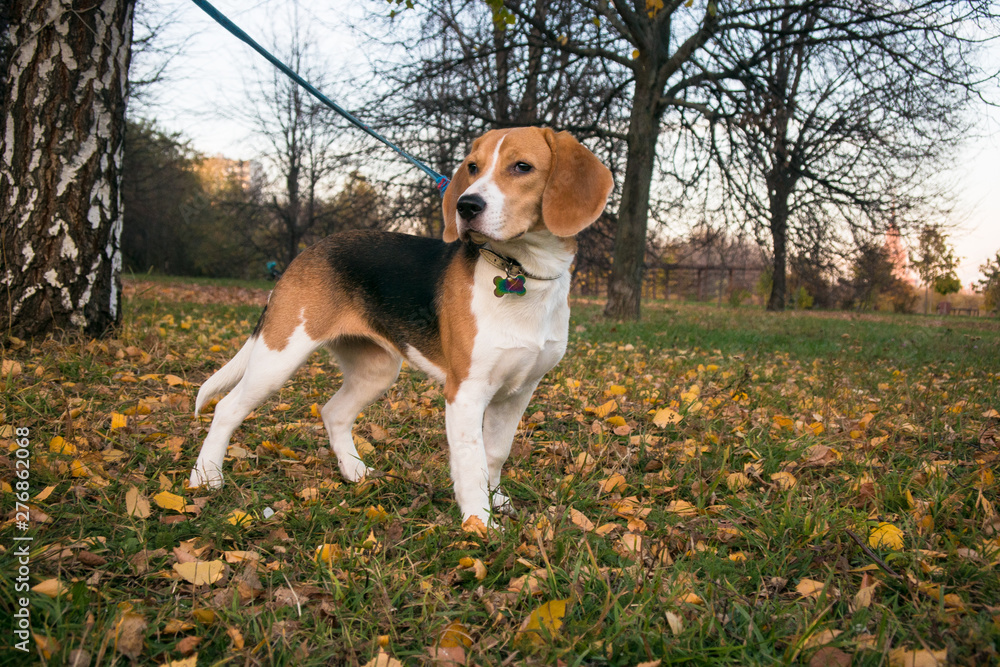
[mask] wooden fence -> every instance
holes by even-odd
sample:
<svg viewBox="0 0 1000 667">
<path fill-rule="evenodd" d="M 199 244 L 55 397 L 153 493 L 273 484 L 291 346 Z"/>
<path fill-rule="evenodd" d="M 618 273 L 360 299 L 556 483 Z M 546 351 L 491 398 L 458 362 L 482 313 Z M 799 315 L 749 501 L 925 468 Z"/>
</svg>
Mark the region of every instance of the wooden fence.
<svg viewBox="0 0 1000 667">
<path fill-rule="evenodd" d="M 756 296 L 756 287 L 764 268 L 757 266 L 663 264 L 648 268 L 643 285 L 643 299 L 650 299 L 709 301 L 716 300 L 720 303 L 731 298 L 739 289 L 744 300 Z M 579 296 L 604 297 L 607 293 L 607 284 L 610 274 L 602 271 L 592 270 L 575 272 L 572 292 Z"/>
</svg>

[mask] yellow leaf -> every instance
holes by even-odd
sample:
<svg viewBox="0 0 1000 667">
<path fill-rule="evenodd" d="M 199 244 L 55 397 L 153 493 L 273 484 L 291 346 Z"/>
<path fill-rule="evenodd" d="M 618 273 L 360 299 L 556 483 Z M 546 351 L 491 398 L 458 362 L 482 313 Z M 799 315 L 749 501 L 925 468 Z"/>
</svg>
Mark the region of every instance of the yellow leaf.
<svg viewBox="0 0 1000 667">
<path fill-rule="evenodd" d="M 52 453 L 61 454 L 69 456 L 75 455 L 78 451 L 76 446 L 72 443 L 68 442 L 61 436 L 56 436 L 50 441 L 49 448 Z"/>
<path fill-rule="evenodd" d="M 174 564 L 173 569 L 186 581 L 197 586 L 212 584 L 216 582 L 221 578 L 224 571 L 225 564 L 220 560 L 206 562 L 200 561 Z"/>
<path fill-rule="evenodd" d="M 610 477 L 599 482 L 599 486 L 601 493 L 610 493 L 616 491 L 624 491 L 627 485 L 624 476 L 619 473 L 615 473 Z"/>
<path fill-rule="evenodd" d="M 668 512 L 684 515 L 692 515 L 697 512 L 697 508 L 689 502 L 682 500 L 673 500 L 664 509 Z"/>
<path fill-rule="evenodd" d="M 616 415 L 609 417 L 604 421 L 614 427 L 622 427 L 627 425 L 626 421 L 623 416 Z"/>
<path fill-rule="evenodd" d="M 656 412 L 653 418 L 653 423 L 658 426 L 663 427 L 667 426 L 667 425 L 679 423 L 683 417 L 671 408 L 664 408 Z"/>
<path fill-rule="evenodd" d="M 91 477 L 93 474 L 89 468 L 79 460 L 75 460 L 71 462 L 70 467 L 71 475 L 78 478 L 85 477 Z"/>
<path fill-rule="evenodd" d="M 903 648 L 897 648 L 889 652 L 889 663 L 890 667 L 936 667 L 947 664 L 947 649 L 931 651 L 923 649 L 919 650 L 909 651 Z"/>
<path fill-rule="evenodd" d="M 55 484 L 50 486 L 47 486 L 40 492 L 35 496 L 34 500 L 39 501 L 43 501 L 47 499 L 56 488 Z"/>
<path fill-rule="evenodd" d="M 446 628 L 439 639 L 438 646 L 448 648 L 462 646 L 469 648 L 472 644 L 472 638 L 467 628 L 458 622 L 452 622 Z"/>
<path fill-rule="evenodd" d="M 212 625 L 216 620 L 216 614 L 212 609 L 206 608 L 198 608 L 192 610 L 192 615 L 200 622 L 205 625 Z"/>
<path fill-rule="evenodd" d="M 537 645 L 543 644 L 547 638 L 556 635 L 562 625 L 569 599 L 550 600 L 531 613 L 524 621 L 515 637 L 515 642 L 524 641 Z"/>
<path fill-rule="evenodd" d="M 318 419 L 321 418 L 320 407 L 317 403 L 313 403 L 310 407 L 310 412 L 313 417 Z"/>
<path fill-rule="evenodd" d="M 129 487 L 126 496 L 126 508 L 128 516 L 135 516 L 139 518 L 146 518 L 150 516 L 151 510 L 149 502 L 136 486 L 133 485 Z"/>
<path fill-rule="evenodd" d="M 197 667 L 197 659 L 198 655 L 197 652 L 185 658 L 176 660 L 172 660 L 166 663 L 163 667 Z"/>
<path fill-rule="evenodd" d="M 163 491 L 152 497 L 155 504 L 164 509 L 171 509 L 181 513 L 184 513 L 185 503 L 183 497 L 167 491 Z"/>
<path fill-rule="evenodd" d="M 877 549 L 880 548 L 897 551 L 903 549 L 904 544 L 903 539 L 904 532 L 892 524 L 887 522 L 880 522 L 877 527 L 872 530 L 869 536 L 868 542 L 870 546 Z"/>
<path fill-rule="evenodd" d="M 334 544 L 320 544 L 316 549 L 316 555 L 313 557 L 317 563 L 323 563 L 327 565 L 332 565 L 334 560 L 340 560 L 344 554 L 344 550 L 340 548 L 340 545 Z"/>
<path fill-rule="evenodd" d="M 178 634 L 193 629 L 196 626 L 192 623 L 178 619 L 169 619 L 163 628 L 162 632 L 166 634 Z"/>
<path fill-rule="evenodd" d="M 370 506 L 366 509 L 365 513 L 368 519 L 380 523 L 382 523 L 388 520 L 388 514 L 381 504 L 377 506 Z"/>
<path fill-rule="evenodd" d="M 745 489 L 750 486 L 751 482 L 750 478 L 745 474 L 741 472 L 736 472 L 728 475 L 726 480 L 727 486 L 731 491 L 739 491 Z"/>
<path fill-rule="evenodd" d="M 732 553 L 727 557 L 732 561 L 739 563 L 746 562 L 747 558 L 744 552 L 740 551 Z"/>
<path fill-rule="evenodd" d="M 378 653 L 374 658 L 364 665 L 364 667 L 403 667 L 403 664 L 398 660 L 386 653 L 384 649 L 380 647 Z"/>
<path fill-rule="evenodd" d="M 127 425 L 127 418 L 125 415 L 118 413 L 112 413 L 111 418 L 111 429 L 116 429 L 125 428 Z"/>
<path fill-rule="evenodd" d="M 57 578 L 51 578 L 43 581 L 31 588 L 33 592 L 54 598 L 66 591 L 66 586 Z"/>
<path fill-rule="evenodd" d="M 229 523 L 236 526 L 248 526 L 252 523 L 252 519 L 250 515 L 240 510 L 233 510 L 229 515 L 226 520 Z"/>
<path fill-rule="evenodd" d="M 613 396 L 624 395 L 626 392 L 626 387 L 619 385 L 612 385 L 604 392 L 606 396 Z"/>
<path fill-rule="evenodd" d="M 825 583 L 819 581 L 806 578 L 802 578 L 796 587 L 796 591 L 803 597 L 818 598 L 825 587 Z"/>
<path fill-rule="evenodd" d="M 785 472 L 779 472 L 771 475 L 770 479 L 776 483 L 779 489 L 784 490 L 788 490 L 794 488 L 797 484 L 797 479 L 791 473 Z"/>
<path fill-rule="evenodd" d="M 355 435 L 353 436 L 354 442 L 360 457 L 368 457 L 376 451 L 369 441 L 359 436 Z"/>
<path fill-rule="evenodd" d="M 166 381 L 169 386 L 186 385 L 187 383 L 181 378 L 175 375 L 169 374 L 164 376 L 164 380 Z"/>
<path fill-rule="evenodd" d="M 616 400 L 612 400 L 592 409 L 593 412 L 597 417 L 602 419 L 619 408 Z"/>
<path fill-rule="evenodd" d="M 53 654 L 58 652 L 60 648 L 60 644 L 54 638 L 34 633 L 32 633 L 36 648 L 40 651 L 43 657 L 47 660 L 51 659 Z"/>
</svg>

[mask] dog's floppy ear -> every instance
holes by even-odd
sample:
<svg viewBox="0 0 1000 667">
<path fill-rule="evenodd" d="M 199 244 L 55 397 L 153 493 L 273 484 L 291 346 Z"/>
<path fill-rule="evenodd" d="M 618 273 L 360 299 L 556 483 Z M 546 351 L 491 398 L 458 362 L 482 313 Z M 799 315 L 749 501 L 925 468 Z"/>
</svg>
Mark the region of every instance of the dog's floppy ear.
<svg viewBox="0 0 1000 667">
<path fill-rule="evenodd" d="M 604 209 L 614 184 L 610 170 L 600 162 L 596 156 L 567 132 L 556 133 L 550 129 L 545 129 L 544 134 L 552 153 L 552 165 L 542 198 L 542 215 L 545 226 L 556 236 L 566 237 L 575 235 L 597 220 Z"/>
<path fill-rule="evenodd" d="M 446 189 L 442 205 L 444 226 L 442 239 L 449 244 L 458 239 L 458 231 L 456 221 L 458 196 L 468 187 L 468 171 L 464 163 L 458 168 Z"/>
</svg>

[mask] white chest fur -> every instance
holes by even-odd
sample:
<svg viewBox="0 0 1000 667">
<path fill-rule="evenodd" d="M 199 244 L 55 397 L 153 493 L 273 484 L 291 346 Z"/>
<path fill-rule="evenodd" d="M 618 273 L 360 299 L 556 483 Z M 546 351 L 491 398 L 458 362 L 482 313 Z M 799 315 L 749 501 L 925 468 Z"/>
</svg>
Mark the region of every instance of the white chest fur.
<svg viewBox="0 0 1000 667">
<path fill-rule="evenodd" d="M 569 317 L 568 296 L 570 277 L 567 271 L 554 280 L 526 280 L 526 295 L 509 294 L 498 298 L 494 293 L 494 277 L 504 275 L 503 271 L 481 260 L 476 267 L 471 307 L 477 327 L 469 379 L 486 385 L 500 394 L 514 394 L 525 388 L 532 388 L 562 357 L 566 348 Z"/>
</svg>

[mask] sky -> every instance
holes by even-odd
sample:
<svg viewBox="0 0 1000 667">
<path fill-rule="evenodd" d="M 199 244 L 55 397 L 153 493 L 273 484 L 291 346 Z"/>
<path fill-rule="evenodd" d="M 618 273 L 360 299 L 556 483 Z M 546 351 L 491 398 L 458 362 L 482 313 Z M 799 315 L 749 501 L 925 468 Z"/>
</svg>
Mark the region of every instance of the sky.
<svg viewBox="0 0 1000 667">
<path fill-rule="evenodd" d="M 233 159 L 252 159 L 263 149 L 248 122 L 240 114 L 240 106 L 246 104 L 246 91 L 261 71 L 269 74 L 271 65 L 221 27 L 189 0 L 146 0 L 172 19 L 164 33 L 166 41 L 176 49 L 164 81 L 152 87 L 150 103 L 138 106 L 138 114 L 155 117 L 162 126 L 190 138 L 193 149 L 207 155 L 220 154 Z M 956 208 L 952 223 L 956 225 L 950 238 L 961 261 L 956 273 L 966 287 L 980 278 L 979 267 L 1000 250 L 1000 108 L 983 105 L 975 110 L 976 126 L 947 181 L 954 183 Z M 328 3 L 299 3 L 296 7 L 320 49 L 319 59 L 329 70 L 363 76 L 366 70 L 366 55 L 346 24 L 359 17 L 359 3 L 342 1 Z M 213 4 L 266 47 L 278 38 L 276 26 L 286 24 L 294 4 L 284 0 L 214 0 Z M 1000 43 L 991 48 L 989 61 L 1000 62 Z M 323 90 L 348 109 L 351 102 Z M 378 85 L 362 80 L 357 85 Z"/>
</svg>

